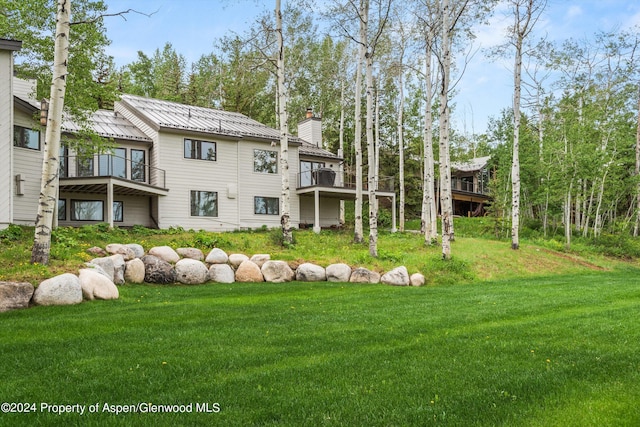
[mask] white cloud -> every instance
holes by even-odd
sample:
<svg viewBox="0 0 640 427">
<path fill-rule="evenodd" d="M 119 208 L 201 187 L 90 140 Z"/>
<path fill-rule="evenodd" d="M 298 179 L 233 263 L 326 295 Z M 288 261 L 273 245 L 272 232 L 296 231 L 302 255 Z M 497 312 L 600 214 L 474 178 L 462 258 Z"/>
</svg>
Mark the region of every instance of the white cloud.
<svg viewBox="0 0 640 427">
<path fill-rule="evenodd" d="M 581 6 L 575 5 L 573 5 L 568 8 L 566 15 L 567 19 L 572 19 L 580 16 L 583 15 L 583 10 Z"/>
</svg>

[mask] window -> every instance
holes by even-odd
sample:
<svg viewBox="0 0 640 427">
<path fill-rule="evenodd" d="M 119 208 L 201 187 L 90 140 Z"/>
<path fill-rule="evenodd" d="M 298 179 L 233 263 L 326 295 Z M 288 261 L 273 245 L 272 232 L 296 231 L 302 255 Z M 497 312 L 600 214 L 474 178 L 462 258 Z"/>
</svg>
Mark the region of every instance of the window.
<svg viewBox="0 0 640 427">
<path fill-rule="evenodd" d="M 256 214 L 275 215 L 279 215 L 279 199 L 275 198 L 256 196 L 254 199 L 254 213 Z"/>
<path fill-rule="evenodd" d="M 131 178 L 133 181 L 146 182 L 145 156 L 146 154 L 144 150 L 131 149 Z"/>
<path fill-rule="evenodd" d="M 94 176 L 94 158 L 93 154 L 90 149 L 85 148 L 83 149 L 79 148 L 77 154 L 77 177 L 83 177 Z"/>
<path fill-rule="evenodd" d="M 198 159 L 205 160 L 216 161 L 217 156 L 216 149 L 216 143 L 214 142 L 196 140 L 186 139 L 184 141 L 184 157 L 191 159 Z"/>
<path fill-rule="evenodd" d="M 277 166 L 278 160 L 278 153 L 275 151 L 271 151 L 255 149 L 254 152 L 254 172 L 267 173 L 275 174 L 278 170 Z"/>
<path fill-rule="evenodd" d="M 57 218 L 60 221 L 65 221 L 67 217 L 66 214 L 66 199 L 59 199 L 57 205 L 58 205 Z"/>
<path fill-rule="evenodd" d="M 14 146 L 19 147 L 26 148 L 34 150 L 40 150 L 40 132 L 36 130 L 26 128 L 19 126 L 14 126 Z"/>
<path fill-rule="evenodd" d="M 61 146 L 60 152 L 59 163 L 59 173 L 61 178 L 65 178 L 68 177 L 69 170 L 68 163 L 68 148 L 64 146 Z"/>
<path fill-rule="evenodd" d="M 114 201 L 112 207 L 113 205 L 113 221 L 116 222 L 123 222 L 123 202 L 121 201 Z"/>
<path fill-rule="evenodd" d="M 311 186 L 317 184 L 315 175 L 312 171 L 325 167 L 325 162 L 300 161 L 300 187 Z"/>
<path fill-rule="evenodd" d="M 113 154 L 102 154 L 98 156 L 99 176 L 110 176 L 122 178 L 126 178 L 126 149 L 122 148 L 115 148 Z"/>
<path fill-rule="evenodd" d="M 191 216 L 197 216 L 218 217 L 217 192 L 199 191 L 191 191 Z"/>
<path fill-rule="evenodd" d="M 104 221 L 103 201 L 77 200 L 71 200 L 71 219 L 75 221 Z"/>
</svg>

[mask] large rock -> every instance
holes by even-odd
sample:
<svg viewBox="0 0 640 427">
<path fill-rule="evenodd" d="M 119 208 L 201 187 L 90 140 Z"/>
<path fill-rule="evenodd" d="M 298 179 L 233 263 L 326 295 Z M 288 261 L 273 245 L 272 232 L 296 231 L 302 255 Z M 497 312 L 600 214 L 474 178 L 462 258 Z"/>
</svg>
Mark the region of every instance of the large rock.
<svg viewBox="0 0 640 427">
<path fill-rule="evenodd" d="M 68 273 L 67 273 L 44 280 L 35 290 L 33 296 L 33 302 L 38 305 L 69 305 L 81 303 L 83 299 L 83 294 L 79 279 L 75 274 Z"/>
<path fill-rule="evenodd" d="M 0 281 L 0 312 L 16 309 L 27 308 L 34 292 L 34 286 L 27 282 L 12 282 Z"/>
<path fill-rule="evenodd" d="M 268 254 L 255 254 L 249 259 L 256 264 L 261 268 L 264 263 L 269 260 L 270 260 L 270 255 Z"/>
<path fill-rule="evenodd" d="M 209 264 L 224 264 L 228 262 L 229 258 L 224 250 L 217 248 L 213 248 L 209 253 L 205 259 L 205 262 Z"/>
<path fill-rule="evenodd" d="M 380 283 L 380 274 L 374 271 L 369 270 L 361 267 L 356 269 L 352 271 L 349 282 L 354 283 Z"/>
<path fill-rule="evenodd" d="M 415 273 L 410 276 L 410 285 L 413 286 L 423 286 L 425 283 L 425 276 L 420 273 Z"/>
<path fill-rule="evenodd" d="M 144 282 L 145 274 L 145 266 L 143 261 L 139 258 L 135 258 L 125 263 L 125 272 L 124 274 L 125 282 L 130 283 L 140 283 Z"/>
<path fill-rule="evenodd" d="M 158 257 L 151 255 L 146 255 L 142 257 L 145 268 L 145 276 L 144 281 L 150 283 L 156 283 L 163 284 L 174 283 L 176 280 L 176 272 L 172 265 L 168 262 Z"/>
<path fill-rule="evenodd" d="M 94 265 L 99 266 L 111 281 L 114 281 L 115 267 L 114 260 L 110 257 L 103 257 L 99 258 L 95 258 L 89 263 Z"/>
<path fill-rule="evenodd" d="M 231 283 L 235 282 L 235 273 L 233 269 L 230 265 L 226 264 L 213 264 L 209 269 L 208 276 L 208 280 L 213 282 L 220 283 Z"/>
<path fill-rule="evenodd" d="M 238 268 L 235 273 L 235 278 L 237 282 L 263 282 L 264 278 L 259 266 L 251 260 L 246 260 L 240 264 Z"/>
<path fill-rule="evenodd" d="M 114 267 L 113 280 L 114 284 L 120 285 L 125 283 L 125 278 L 124 278 L 126 263 L 125 265 L 125 260 L 123 256 L 119 254 L 108 257 L 108 258 L 112 259 Z"/>
<path fill-rule="evenodd" d="M 185 258 L 178 261 L 175 265 L 175 270 L 177 279 L 180 283 L 187 284 L 203 284 L 207 279 L 208 269 L 201 261 L 189 258 Z"/>
<path fill-rule="evenodd" d="M 168 246 L 158 246 L 150 249 L 148 255 L 152 255 L 170 263 L 176 263 L 180 258 L 180 257 L 175 250 Z"/>
<path fill-rule="evenodd" d="M 178 248 L 177 251 L 178 255 L 179 255 L 184 258 L 194 259 L 200 261 L 204 260 L 204 255 L 202 251 L 200 249 L 194 248 Z"/>
<path fill-rule="evenodd" d="M 99 257 L 103 257 L 109 254 L 103 249 L 99 247 L 95 246 L 92 247 L 86 250 L 86 252 L 94 256 Z"/>
<path fill-rule="evenodd" d="M 130 244 L 126 244 L 126 246 L 133 250 L 134 254 L 136 258 L 142 258 L 145 254 L 143 246 L 139 244 L 135 243 L 128 243 Z"/>
<path fill-rule="evenodd" d="M 380 281 L 385 284 L 395 286 L 408 286 L 410 283 L 410 278 L 406 266 L 400 266 L 386 273 L 381 277 Z"/>
<path fill-rule="evenodd" d="M 304 263 L 299 265 L 296 271 L 296 280 L 301 281 L 311 282 L 320 281 L 326 281 L 327 278 L 326 271 L 323 267 L 310 263 Z"/>
<path fill-rule="evenodd" d="M 230 254 L 229 257 L 229 263 L 230 263 L 232 267 L 236 268 L 244 261 L 249 260 L 249 257 L 243 254 Z"/>
<path fill-rule="evenodd" d="M 294 272 L 285 261 L 279 261 L 269 260 L 264 263 L 261 268 L 262 273 L 266 282 L 281 283 L 285 282 L 289 282 L 293 280 L 295 276 Z"/>
<path fill-rule="evenodd" d="M 98 273 L 101 274 L 107 278 L 111 281 L 113 281 L 113 276 L 112 274 L 108 274 L 100 265 L 95 264 L 91 262 L 87 262 L 86 261 L 85 266 L 94 270 Z"/>
<path fill-rule="evenodd" d="M 85 299 L 90 300 L 98 299 L 105 300 L 118 299 L 119 293 L 117 286 L 105 276 L 93 269 L 89 268 L 79 270 L 79 280 L 83 295 Z"/>
<path fill-rule="evenodd" d="M 351 275 L 352 271 L 350 266 L 346 264 L 342 263 L 328 265 L 326 269 L 327 281 L 332 282 L 349 282 Z"/>
<path fill-rule="evenodd" d="M 105 249 L 108 253 L 112 255 L 116 255 L 118 254 L 122 255 L 125 261 L 130 260 L 136 257 L 135 251 L 129 247 L 125 245 L 119 244 L 108 244 Z"/>
</svg>

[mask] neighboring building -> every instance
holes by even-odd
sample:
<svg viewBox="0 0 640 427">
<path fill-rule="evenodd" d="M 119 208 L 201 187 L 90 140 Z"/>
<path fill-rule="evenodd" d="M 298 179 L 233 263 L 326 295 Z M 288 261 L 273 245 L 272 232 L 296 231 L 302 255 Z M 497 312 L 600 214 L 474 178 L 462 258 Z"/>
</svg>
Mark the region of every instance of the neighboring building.
<svg viewBox="0 0 640 427">
<path fill-rule="evenodd" d="M 451 183 L 452 187 L 452 195 L 454 215 L 465 216 L 481 216 L 485 214 L 485 204 L 490 200 L 489 191 L 489 183 L 490 175 L 488 167 L 490 156 L 474 158 L 464 162 L 453 162 L 451 167 L 452 171 Z"/>
<path fill-rule="evenodd" d="M 112 111 L 99 110 L 92 117 L 91 126 L 96 133 L 113 141 L 114 148 L 105 154 L 63 148 L 61 154 L 57 224 L 75 226 L 103 222 L 119 226 L 140 225 L 161 228 L 178 227 L 217 231 L 280 226 L 280 196 L 282 190 L 279 159 L 279 132 L 241 114 L 124 94 Z M 34 118 L 40 115 L 40 103 L 30 98 L 33 88 L 28 81 L 12 78 L 13 52 L 20 49 L 22 43 L 0 39 L 0 174 L 0 229 L 11 223 L 34 225 L 40 188 L 44 135 Z M 292 227 L 311 226 L 315 229 L 340 225 L 339 210 L 340 200 L 354 199 L 356 190 L 344 185 L 340 157 L 322 148 L 321 120 L 308 111 L 306 120 L 300 123 L 297 136 L 291 136 L 289 142 L 289 160 Z M 71 121 L 65 121 L 62 126 L 66 141 L 81 137 L 80 127 Z M 395 192 L 379 191 L 378 197 L 390 197 L 395 202 Z"/>
</svg>

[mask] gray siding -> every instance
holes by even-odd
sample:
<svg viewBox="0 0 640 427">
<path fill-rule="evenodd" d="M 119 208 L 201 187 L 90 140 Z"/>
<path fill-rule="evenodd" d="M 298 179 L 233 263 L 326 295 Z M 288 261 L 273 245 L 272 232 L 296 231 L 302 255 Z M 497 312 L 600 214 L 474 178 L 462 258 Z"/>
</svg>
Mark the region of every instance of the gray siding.
<svg viewBox="0 0 640 427">
<path fill-rule="evenodd" d="M 12 84 L 12 75 L 13 51 L 0 50 L 0 229 L 6 228 L 13 220 L 12 215 L 12 199 L 13 189 L 11 184 L 13 180 L 12 149 L 13 143 L 13 109 Z"/>
<path fill-rule="evenodd" d="M 34 225 L 37 212 L 39 195 L 41 188 L 41 184 L 44 138 L 44 134 L 40 132 L 41 151 L 26 148 L 14 147 L 11 141 L 14 162 L 13 169 L 13 176 L 21 175 L 23 181 L 22 186 L 23 194 L 19 195 L 15 194 L 15 177 L 9 181 L 13 197 L 13 222 L 17 224 L 30 225 Z M 16 112 L 14 119 L 14 124 L 27 128 L 34 128 L 36 125 L 33 121 L 32 117 L 22 112 Z"/>
</svg>

